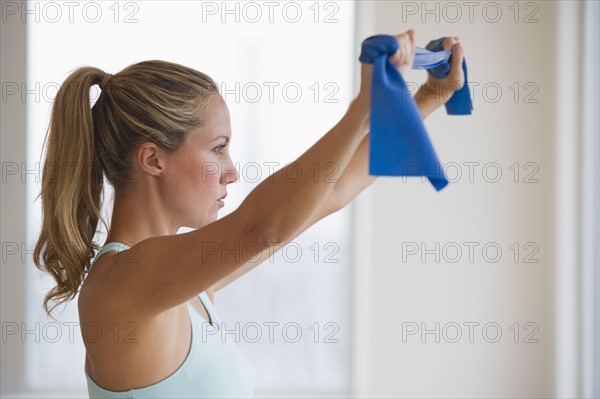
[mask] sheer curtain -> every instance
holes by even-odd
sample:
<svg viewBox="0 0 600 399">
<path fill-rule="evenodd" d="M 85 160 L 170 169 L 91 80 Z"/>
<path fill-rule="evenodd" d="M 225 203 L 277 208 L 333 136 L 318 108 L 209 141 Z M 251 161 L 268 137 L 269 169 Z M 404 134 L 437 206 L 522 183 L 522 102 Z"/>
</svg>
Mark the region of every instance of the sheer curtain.
<svg viewBox="0 0 600 399">
<path fill-rule="evenodd" d="M 60 84 L 74 68 L 91 64 L 113 74 L 133 63 L 148 59 L 163 59 L 187 65 L 207 73 L 217 81 L 230 110 L 232 125 L 231 154 L 240 175 L 240 182 L 229 186 L 228 201 L 218 217 L 223 217 L 237 207 L 251 190 L 270 174 L 296 159 L 341 118 L 353 96 L 354 40 L 354 2 L 230 2 L 144 1 L 140 2 L 29 2 L 24 5 L 28 10 L 28 87 L 36 90 L 36 100 L 28 102 L 28 155 L 30 164 L 39 161 L 53 98 Z M 258 378 L 258 392 L 301 392 L 309 394 L 342 394 L 350 390 L 350 304 L 351 270 L 350 211 L 346 208 L 313 226 L 255 269 L 216 294 L 215 306 L 223 322 L 256 367 Z M 61 309 L 57 323 L 45 318 L 41 307 L 43 296 L 52 283 L 37 270 L 28 257 L 27 326 L 32 332 L 26 336 L 24 378 L 31 392 L 82 392 L 86 389 L 83 369 L 85 352 L 79 331 L 76 300 Z M 40 201 L 33 201 L 40 188 L 39 180 L 28 180 L 28 246 L 33 248 L 41 220 Z M 109 221 L 112 208 L 112 188 L 106 184 L 103 213 Z M 106 233 L 101 225 L 95 242 L 104 243 Z M 92 102 L 99 95 L 98 87 L 91 88 Z"/>
</svg>

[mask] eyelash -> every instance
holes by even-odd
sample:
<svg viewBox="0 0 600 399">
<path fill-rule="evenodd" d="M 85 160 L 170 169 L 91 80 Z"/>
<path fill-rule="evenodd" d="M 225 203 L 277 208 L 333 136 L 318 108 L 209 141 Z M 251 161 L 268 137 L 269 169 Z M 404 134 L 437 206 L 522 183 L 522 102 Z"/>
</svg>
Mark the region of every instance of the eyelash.
<svg viewBox="0 0 600 399">
<path fill-rule="evenodd" d="M 222 154 L 222 152 L 217 149 L 221 149 L 226 147 L 226 143 L 225 145 L 221 145 L 214 148 L 216 149 L 219 154 Z"/>
</svg>

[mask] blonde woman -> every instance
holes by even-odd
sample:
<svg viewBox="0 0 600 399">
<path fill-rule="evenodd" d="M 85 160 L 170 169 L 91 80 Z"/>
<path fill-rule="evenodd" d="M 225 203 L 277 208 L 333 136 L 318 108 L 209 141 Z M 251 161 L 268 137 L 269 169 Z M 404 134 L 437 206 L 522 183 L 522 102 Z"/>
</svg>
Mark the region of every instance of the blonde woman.
<svg viewBox="0 0 600 399">
<path fill-rule="evenodd" d="M 289 175 L 334 162 L 338 167 L 337 182 L 315 181 L 313 173 L 302 173 L 291 183 L 285 167 L 260 183 L 234 212 L 218 220 L 217 215 L 227 193 L 227 186 L 239 179 L 227 150 L 232 140 L 229 111 L 211 77 L 187 67 L 165 61 L 146 61 L 129 66 L 114 76 L 94 67 L 82 67 L 71 74 L 59 89 L 52 111 L 41 190 L 43 224 L 34 255 L 36 266 L 50 274 L 58 284 L 45 296 L 44 307 L 49 316 L 55 307 L 77 295 L 81 330 L 86 349 L 85 373 L 91 398 L 164 397 L 252 397 L 256 388 L 253 367 L 233 343 L 201 336 L 204 322 L 219 329 L 219 320 L 214 304 L 214 293 L 259 264 L 256 259 L 264 259 L 319 220 L 345 206 L 376 178 L 367 174 L 370 95 L 372 65 L 362 64 L 361 89 L 341 121 L 296 160 Z M 115 189 L 114 207 L 107 242 L 93 258 L 98 245 L 93 242 L 100 216 L 103 175 Z M 413 31 L 396 36 L 401 49 L 390 58 L 404 76 L 412 66 L 415 48 Z M 446 82 L 461 81 L 462 50 L 454 37 L 445 43 L 453 48 L 452 71 Z M 415 96 L 423 118 L 443 103 L 431 96 Z M 245 248 L 244 256 L 225 256 L 219 249 L 237 247 Z M 89 88 L 99 84 L 102 93 L 90 109 Z M 181 225 L 197 229 L 176 235 Z"/>
</svg>

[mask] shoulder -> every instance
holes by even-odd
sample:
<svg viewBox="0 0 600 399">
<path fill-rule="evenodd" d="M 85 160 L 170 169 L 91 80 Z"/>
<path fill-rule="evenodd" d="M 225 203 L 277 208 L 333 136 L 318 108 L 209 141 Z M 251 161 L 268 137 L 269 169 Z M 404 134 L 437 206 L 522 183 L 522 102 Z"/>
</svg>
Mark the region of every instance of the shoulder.
<svg viewBox="0 0 600 399">
<path fill-rule="evenodd" d="M 99 298 L 102 298 L 102 308 L 107 309 L 109 299 L 117 303 L 113 304 L 122 311 L 124 310 L 123 303 L 127 303 L 127 298 L 121 297 L 118 292 L 112 289 L 111 284 L 115 279 L 119 280 L 119 271 L 123 264 L 128 262 L 126 251 L 122 251 L 115 256 L 111 256 L 110 253 L 104 254 L 98 258 L 84 280 L 81 287 L 78 300 L 79 306 L 84 307 L 92 306 L 97 302 Z M 214 306 L 215 300 L 215 284 L 205 290 L 210 300 Z M 128 251 L 133 250 L 132 246 Z"/>
</svg>

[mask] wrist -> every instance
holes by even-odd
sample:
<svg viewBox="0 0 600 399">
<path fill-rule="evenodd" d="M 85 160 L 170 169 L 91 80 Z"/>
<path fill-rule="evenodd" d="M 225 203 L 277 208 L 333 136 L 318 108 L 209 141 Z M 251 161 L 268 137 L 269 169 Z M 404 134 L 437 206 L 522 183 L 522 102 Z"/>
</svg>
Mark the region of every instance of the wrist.
<svg viewBox="0 0 600 399">
<path fill-rule="evenodd" d="M 429 76 L 423 87 L 425 93 L 432 93 L 428 96 L 433 98 L 437 104 L 438 107 L 448 102 L 453 95 L 458 89 L 457 85 L 453 83 L 447 81 L 434 78 Z"/>
<path fill-rule="evenodd" d="M 361 93 L 351 102 L 347 114 L 353 118 L 355 118 L 365 131 L 365 134 L 370 128 L 370 93 L 364 93 L 361 89 Z"/>
<path fill-rule="evenodd" d="M 357 97 L 366 101 L 370 102 L 371 90 L 372 85 L 373 65 L 371 64 L 363 63 L 361 65 L 361 69 L 360 76 L 361 74 L 359 93 Z"/>
<path fill-rule="evenodd" d="M 439 95 L 426 83 L 420 86 L 417 92 L 414 97 L 415 102 L 423 120 L 436 110 L 442 103 Z"/>
<path fill-rule="evenodd" d="M 418 90 L 415 96 L 415 100 L 423 107 L 427 108 L 428 112 L 432 112 L 446 103 L 452 96 L 454 92 L 453 88 L 447 85 L 444 85 L 444 82 L 430 77 Z"/>
</svg>

